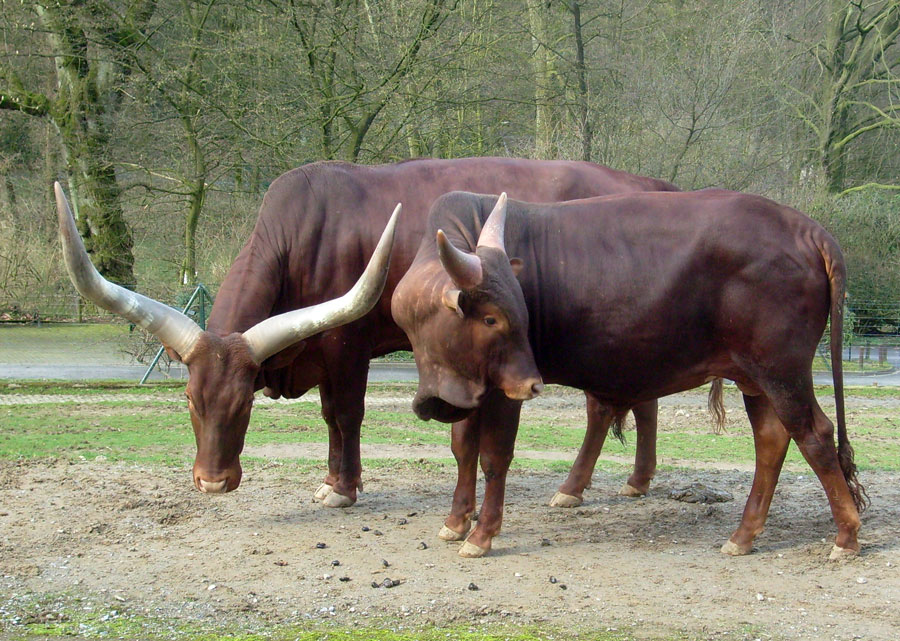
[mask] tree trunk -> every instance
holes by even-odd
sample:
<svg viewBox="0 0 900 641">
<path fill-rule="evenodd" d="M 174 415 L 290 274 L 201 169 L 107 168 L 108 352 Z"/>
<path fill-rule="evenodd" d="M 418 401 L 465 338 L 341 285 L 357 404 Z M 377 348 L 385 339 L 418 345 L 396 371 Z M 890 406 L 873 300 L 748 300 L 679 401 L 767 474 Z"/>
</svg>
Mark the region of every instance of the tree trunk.
<svg viewBox="0 0 900 641">
<path fill-rule="evenodd" d="M 535 121 L 535 157 L 540 158 L 552 158 L 556 156 L 554 140 L 554 130 L 553 95 L 552 84 L 556 73 L 551 52 L 547 46 L 549 39 L 546 10 L 543 0 L 526 0 L 529 21 L 532 37 L 532 69 L 534 81 Z"/>
</svg>

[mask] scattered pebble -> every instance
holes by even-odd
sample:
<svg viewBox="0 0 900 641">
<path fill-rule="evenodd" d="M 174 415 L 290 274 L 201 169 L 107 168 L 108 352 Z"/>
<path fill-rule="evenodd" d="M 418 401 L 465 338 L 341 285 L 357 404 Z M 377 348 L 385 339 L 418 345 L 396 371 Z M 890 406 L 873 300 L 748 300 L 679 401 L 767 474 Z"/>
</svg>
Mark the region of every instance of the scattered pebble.
<svg viewBox="0 0 900 641">
<path fill-rule="evenodd" d="M 352 579 L 348 576 L 343 576 L 339 578 L 339 581 L 344 582 L 348 582 Z"/>
<path fill-rule="evenodd" d="M 760 593 L 757 593 L 756 595 L 756 599 L 759 601 L 764 601 L 765 599 L 764 595 Z"/>
<path fill-rule="evenodd" d="M 382 536 L 383 534 L 382 532 L 378 530 L 374 530 L 373 534 L 376 536 Z"/>
<path fill-rule="evenodd" d="M 361 528 L 363 532 L 367 532 L 371 530 L 370 529 L 369 527 L 364 525 L 364 526 Z"/>
<path fill-rule="evenodd" d="M 428 548 L 427 544 L 423 541 L 421 541 L 418 546 L 418 549 L 423 550 L 428 549 Z"/>
<path fill-rule="evenodd" d="M 323 542 L 318 542 L 315 544 L 315 548 L 318 549 L 324 549 L 328 546 Z"/>
<path fill-rule="evenodd" d="M 398 520 L 398 525 L 404 525 L 408 524 L 408 520 L 406 518 L 402 518 Z"/>
<path fill-rule="evenodd" d="M 282 560 L 278 560 L 273 563 L 277 566 L 282 566 L 280 567 L 287 566 L 288 564 L 286 561 Z"/>
<path fill-rule="evenodd" d="M 514 575 L 515 577 L 520 578 L 523 576 L 522 573 L 516 572 Z"/>
<path fill-rule="evenodd" d="M 217 585 L 215 584 L 211 584 L 207 586 L 207 590 L 211 591 L 217 588 Z"/>
<path fill-rule="evenodd" d="M 567 590 L 567 585 L 565 584 L 559 584 L 560 589 L 565 590 Z"/>
<path fill-rule="evenodd" d="M 386 560 L 384 559 L 383 558 L 381 562 L 383 566 L 383 567 L 388 568 L 386 567 L 390 567 L 390 563 Z"/>
<path fill-rule="evenodd" d="M 476 584 L 472 583 L 470 583 L 467 589 L 471 591 L 475 591 L 479 590 L 479 588 Z"/>
<path fill-rule="evenodd" d="M 550 546 L 552 545 L 552 541 L 546 538 L 542 538 L 541 541 L 540 545 L 543 546 Z"/>
<path fill-rule="evenodd" d="M 867 583 L 867 579 L 864 577 L 858 577 L 856 581 L 859 584 L 863 584 Z"/>
<path fill-rule="evenodd" d="M 407 514 L 407 517 L 412 517 L 417 516 L 417 512 L 414 511 Z"/>
<path fill-rule="evenodd" d="M 385 578 L 381 583 L 374 581 L 370 584 L 374 588 L 391 588 L 400 585 L 400 580 Z"/>
<path fill-rule="evenodd" d="M 555 584 L 558 583 L 558 579 L 556 577 L 552 576 L 549 577 L 549 581 L 551 584 Z"/>
<path fill-rule="evenodd" d="M 334 567 L 340 566 L 341 564 L 339 560 L 333 560 L 330 564 Z"/>
</svg>

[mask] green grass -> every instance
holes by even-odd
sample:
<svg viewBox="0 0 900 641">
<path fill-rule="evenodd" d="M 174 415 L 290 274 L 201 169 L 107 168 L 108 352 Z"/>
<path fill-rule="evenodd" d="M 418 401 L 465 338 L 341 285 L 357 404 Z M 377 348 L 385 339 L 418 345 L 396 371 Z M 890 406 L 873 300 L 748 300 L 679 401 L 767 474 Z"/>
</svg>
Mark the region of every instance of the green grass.
<svg viewBox="0 0 900 641">
<path fill-rule="evenodd" d="M 169 383 L 142 387 L 128 386 L 117 383 L 86 386 L 58 383 L 30 383 L 2 390 L 6 398 L 22 396 L 23 404 L 0 406 L 0 460 L 55 458 L 74 461 L 94 459 L 182 466 L 190 464 L 196 451 L 187 410 L 181 395 L 181 385 Z M 719 435 L 697 429 L 683 430 L 662 423 L 658 446 L 661 462 L 668 465 L 751 464 L 754 460 L 753 442 L 748 429 L 733 425 L 727 433 Z M 252 415 L 246 441 L 248 446 L 299 443 L 321 443 L 324 453 L 327 435 L 318 404 L 300 401 L 289 405 L 257 405 Z M 847 420 L 859 467 L 866 469 L 900 470 L 900 418 L 892 408 L 877 407 L 852 411 Z M 368 411 L 361 439 L 365 444 L 433 445 L 447 448 L 447 456 L 439 464 L 453 464 L 449 449 L 450 426 L 441 423 L 418 421 L 410 411 Z M 573 458 L 585 433 L 581 415 L 563 421 L 524 417 L 517 437 L 517 450 L 556 451 Z M 112 398 L 126 394 L 133 400 L 74 403 L 24 403 L 33 394 L 93 396 L 101 391 Z M 628 432 L 626 445 L 609 437 L 603 453 L 627 462 L 634 456 L 634 434 Z M 557 461 L 518 459 L 514 467 L 521 469 L 568 469 L 569 460 Z M 900 390 L 884 388 L 856 388 L 847 393 L 866 398 L 900 398 Z M 370 387 L 370 393 L 385 396 L 410 394 L 413 388 L 407 384 L 377 384 Z M 787 464 L 806 465 L 794 445 L 787 457 Z M 245 458 L 247 464 L 262 464 L 262 459 Z M 134 394 L 145 394 L 146 400 L 134 401 Z M 309 461 L 311 468 L 322 463 Z"/>
<path fill-rule="evenodd" d="M 648 634 L 646 630 L 638 630 L 639 636 L 617 629 L 574 630 L 545 626 L 539 627 L 495 624 L 457 625 L 446 627 L 399 625 L 395 620 L 372 619 L 361 624 L 322 622 L 229 625 L 200 623 L 132 613 L 126 607 L 118 608 L 97 604 L 84 597 L 68 594 L 44 594 L 4 604 L 4 618 L 0 618 L 0 631 L 5 639 L 21 641 L 40 638 L 117 639 L 152 641 L 454 641 L 632 641 L 637 638 L 647 641 L 692 641 L 707 638 L 675 631 L 661 636 Z M 747 630 L 740 630 L 731 635 L 717 635 L 717 640 L 746 639 Z"/>
</svg>

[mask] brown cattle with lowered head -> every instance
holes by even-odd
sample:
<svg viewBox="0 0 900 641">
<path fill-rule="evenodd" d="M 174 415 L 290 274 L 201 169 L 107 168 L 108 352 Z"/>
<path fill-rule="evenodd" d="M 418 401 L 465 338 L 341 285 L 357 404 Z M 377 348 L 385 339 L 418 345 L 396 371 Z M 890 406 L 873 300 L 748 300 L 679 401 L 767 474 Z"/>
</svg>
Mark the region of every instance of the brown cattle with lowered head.
<svg viewBox="0 0 900 641">
<path fill-rule="evenodd" d="M 838 530 L 832 559 L 858 552 L 859 508 L 865 504 L 845 426 L 840 355 L 845 268 L 840 250 L 830 234 L 802 213 L 757 196 L 717 190 L 688 193 L 641 193 L 545 205 L 515 202 L 496 197 L 462 193 L 448 194 L 434 203 L 427 232 L 413 264 L 394 292 L 393 317 L 410 337 L 421 379 L 413 406 L 419 418 L 458 421 L 467 415 L 473 435 L 453 433 L 454 440 L 478 440 L 486 485 L 479 522 L 459 552 L 464 556 L 483 556 L 501 527 L 506 472 L 511 461 L 521 401 L 538 392 L 541 380 L 585 389 L 611 409 L 605 421 L 644 401 L 691 388 L 717 377 L 734 380 L 744 395 L 756 445 L 756 473 L 741 523 L 722 550 L 730 554 L 747 554 L 763 527 L 790 438 L 794 439 L 824 486 Z M 835 449 L 832 426 L 813 395 L 811 364 L 829 315 L 839 443 Z M 456 495 L 445 528 L 465 532 L 474 502 L 471 461 L 460 461 L 460 487 L 472 494 L 467 500 Z"/>
<path fill-rule="evenodd" d="M 205 332 L 196 343 L 203 354 L 216 354 L 207 360 L 192 356 L 187 394 L 198 447 L 194 469 L 195 484 L 209 492 L 234 490 L 240 482 L 239 456 L 242 449 L 254 392 L 262 388 L 271 397 L 297 398 L 318 385 L 329 436 L 328 471 L 315 497 L 331 508 L 353 505 L 361 485 L 360 438 L 369 360 L 409 346 L 407 338 L 390 317 L 390 295 L 415 256 L 432 201 L 455 188 L 491 193 L 506 189 L 515 197 L 538 201 L 558 201 L 611 193 L 677 189 L 670 183 L 617 171 L 588 162 L 545 161 L 504 158 L 471 158 L 453 160 L 421 159 L 387 165 L 362 166 L 339 162 L 318 162 L 287 172 L 272 183 L 264 197 L 255 228 L 220 287 Z M 384 294 L 371 311 L 354 322 L 316 334 L 257 363 L 241 348 L 239 336 L 274 315 L 321 303 L 344 294 L 361 274 L 378 241 L 389 214 L 398 201 L 403 203 L 403 222 L 398 228 Z M 655 440 L 640 441 L 635 472 L 628 480 L 627 492 L 646 491 L 655 467 Z M 644 434 L 655 434 L 655 400 L 636 408 Z M 588 398 L 588 426 L 601 424 L 596 400 Z"/>
<path fill-rule="evenodd" d="M 58 182 L 55 187 L 60 234 L 66 264 L 71 280 L 81 294 L 101 307 L 121 315 L 158 337 L 173 356 L 187 365 L 191 375 L 186 392 L 198 449 L 198 461 L 205 454 L 206 464 L 201 466 L 195 461 L 193 476 L 196 487 L 203 492 L 218 493 L 234 489 L 240 481 L 241 467 L 237 456 L 217 456 L 222 452 L 240 452 L 253 400 L 253 383 L 260 371 L 260 365 L 274 354 L 314 334 L 353 320 L 367 313 L 380 298 L 387 276 L 396 226 L 401 207 L 397 205 L 362 275 L 350 291 L 340 298 L 268 318 L 243 332 L 220 336 L 204 331 L 190 318 L 174 309 L 114 284 L 102 278 L 93 266 L 81 240 L 62 188 Z M 220 402 L 213 404 L 204 403 L 210 396 L 196 393 L 197 389 L 215 389 Z M 232 426 L 231 430 L 217 431 L 219 426 Z M 222 438 L 228 446 L 221 447 Z"/>
</svg>

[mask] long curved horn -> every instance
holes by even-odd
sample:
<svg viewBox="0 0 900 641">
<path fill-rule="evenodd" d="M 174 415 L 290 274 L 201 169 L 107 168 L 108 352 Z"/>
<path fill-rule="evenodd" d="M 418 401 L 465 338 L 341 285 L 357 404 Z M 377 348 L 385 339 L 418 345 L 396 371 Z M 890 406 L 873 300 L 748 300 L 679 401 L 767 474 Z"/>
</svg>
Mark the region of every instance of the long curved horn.
<svg viewBox="0 0 900 641">
<path fill-rule="evenodd" d="M 396 225 L 402 207 L 398 203 L 363 274 L 349 292 L 338 298 L 305 308 L 273 316 L 246 330 L 243 334 L 255 359 L 259 363 L 289 346 L 312 335 L 353 321 L 367 314 L 381 297 L 387 278 Z"/>
<path fill-rule="evenodd" d="M 505 251 L 504 236 L 507 208 L 507 195 L 504 191 L 499 197 L 481 232 L 477 243 L 477 247 L 491 247 Z"/>
<path fill-rule="evenodd" d="M 438 230 L 436 239 L 440 261 L 442 265 L 455 284 L 462 289 L 469 289 L 475 287 L 481 283 L 483 278 L 483 272 L 480 258 L 473 254 L 467 253 L 454 246 L 447 238 L 442 229 Z"/>
<path fill-rule="evenodd" d="M 179 354 L 182 360 L 186 360 L 203 330 L 191 319 L 173 308 L 108 281 L 99 274 L 91 262 L 78 231 L 62 187 L 58 182 L 54 184 L 59 225 L 59 234 L 68 273 L 72 282 L 81 295 L 104 309 L 120 315 L 150 332 Z"/>
</svg>

